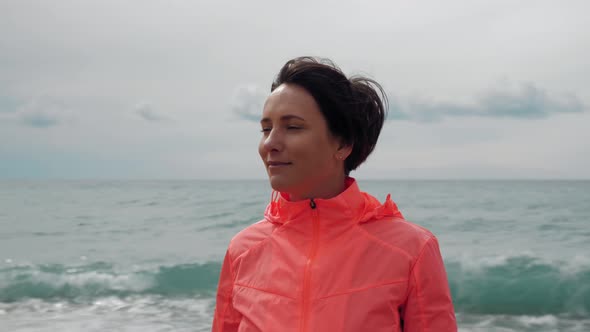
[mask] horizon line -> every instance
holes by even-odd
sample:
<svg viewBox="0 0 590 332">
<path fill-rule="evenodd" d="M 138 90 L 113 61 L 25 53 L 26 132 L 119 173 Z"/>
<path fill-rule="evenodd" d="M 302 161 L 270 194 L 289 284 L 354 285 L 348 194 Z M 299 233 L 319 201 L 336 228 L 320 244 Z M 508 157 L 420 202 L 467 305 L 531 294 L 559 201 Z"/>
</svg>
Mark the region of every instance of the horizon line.
<svg viewBox="0 0 590 332">
<path fill-rule="evenodd" d="M 229 182 L 234 181 L 269 181 L 265 178 L 155 178 L 146 178 L 118 177 L 91 178 L 89 177 L 71 178 L 49 177 L 28 177 L 14 178 L 8 177 L 6 178 L 0 177 L 0 181 L 197 181 L 210 182 L 214 181 L 219 182 L 225 181 Z M 590 178 L 586 178 L 582 177 L 578 178 L 569 177 L 559 178 L 532 178 L 488 177 L 469 177 L 461 178 L 457 177 L 441 178 L 434 177 L 430 178 L 426 177 L 422 178 L 417 177 L 399 178 L 359 178 L 352 176 L 358 181 L 590 181 Z"/>
</svg>

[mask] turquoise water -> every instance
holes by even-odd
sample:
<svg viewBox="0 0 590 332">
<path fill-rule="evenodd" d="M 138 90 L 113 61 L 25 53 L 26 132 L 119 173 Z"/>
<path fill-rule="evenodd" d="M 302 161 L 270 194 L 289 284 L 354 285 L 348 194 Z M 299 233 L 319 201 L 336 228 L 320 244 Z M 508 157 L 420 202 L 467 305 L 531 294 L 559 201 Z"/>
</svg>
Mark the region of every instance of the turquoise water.
<svg viewBox="0 0 590 332">
<path fill-rule="evenodd" d="M 221 258 L 229 240 L 239 230 L 260 219 L 271 193 L 265 181 L 0 181 L 0 331 L 209 331 Z M 407 219 L 429 228 L 438 236 L 448 273 L 461 331 L 590 331 L 590 181 L 359 181 L 360 187 L 382 200 L 390 193 Z"/>
</svg>

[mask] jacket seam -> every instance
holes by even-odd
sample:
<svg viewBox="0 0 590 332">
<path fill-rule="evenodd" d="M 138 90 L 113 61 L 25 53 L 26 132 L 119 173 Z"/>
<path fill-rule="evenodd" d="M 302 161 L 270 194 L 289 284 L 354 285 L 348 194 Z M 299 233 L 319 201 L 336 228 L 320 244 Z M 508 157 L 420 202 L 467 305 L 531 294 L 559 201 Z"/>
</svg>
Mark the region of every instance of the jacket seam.
<svg viewBox="0 0 590 332">
<path fill-rule="evenodd" d="M 221 318 L 220 330 L 218 331 L 223 331 L 223 326 L 224 326 L 227 319 L 225 317 L 231 301 L 232 299 L 233 292 L 233 288 L 235 283 L 235 278 L 233 270 L 233 260 L 231 257 L 231 241 L 229 242 L 227 254 L 229 259 L 229 270 L 232 280 L 232 286 L 226 296 L 226 302 L 220 318 Z"/>
<path fill-rule="evenodd" d="M 292 300 L 296 300 L 295 298 L 276 292 L 261 288 L 249 285 L 239 283 L 235 283 L 234 285 L 240 287 L 242 287 L 252 289 L 263 292 L 279 296 L 287 298 Z"/>
<path fill-rule="evenodd" d="M 412 259 L 413 257 L 406 251 L 396 246 L 394 246 L 374 236 L 357 224 L 356 227 L 360 230 L 362 234 L 369 238 L 371 240 L 378 243 L 379 244 L 386 247 L 391 250 L 400 252 L 407 256 L 408 258 Z"/>
<path fill-rule="evenodd" d="M 238 255 L 235 259 L 235 260 L 232 260 L 232 266 L 234 262 L 236 259 L 237 260 L 248 253 L 251 250 L 261 245 L 272 237 L 275 232 L 283 228 L 281 225 L 279 228 L 271 232 L 270 234 L 253 245 L 251 246 L 242 253 Z M 266 222 L 270 222 L 269 221 L 265 219 Z"/>
<path fill-rule="evenodd" d="M 415 274 L 414 273 L 413 277 L 416 283 L 416 293 L 418 305 L 420 311 L 420 315 L 422 323 L 422 331 L 426 331 L 426 324 L 424 315 L 424 311 L 420 293 L 420 289 L 419 282 Z"/>
<path fill-rule="evenodd" d="M 255 331 L 263 331 L 263 329 L 256 324 L 253 320 L 246 316 L 245 317 L 244 319 L 249 323 L 251 327 L 255 327 L 257 330 Z"/>
<path fill-rule="evenodd" d="M 409 281 L 406 279 L 402 279 L 398 280 L 394 280 L 376 284 L 373 284 L 368 286 L 350 289 L 349 290 L 335 293 L 315 299 L 317 300 L 321 300 L 333 297 L 349 294 L 359 292 L 370 289 L 389 285 L 394 284 L 406 282 Z"/>
<path fill-rule="evenodd" d="M 416 259 L 412 265 L 410 269 L 410 274 L 414 272 L 413 271 L 418 262 L 421 258 L 427 245 L 434 239 L 435 239 L 435 236 L 430 236 L 425 242 L 421 249 L 420 250 Z"/>
<path fill-rule="evenodd" d="M 427 246 L 435 237 L 431 235 L 422 247 L 417 257 L 410 270 L 410 276 L 413 277 L 416 284 L 416 293 L 419 310 L 422 323 L 422 330 L 426 332 L 426 324 L 423 305 L 421 298 L 420 291 L 420 284 L 415 272 L 415 268 L 422 257 L 425 250 Z M 409 295 L 409 292 L 406 297 L 406 299 Z M 408 287 L 408 292 L 410 289 Z"/>
</svg>

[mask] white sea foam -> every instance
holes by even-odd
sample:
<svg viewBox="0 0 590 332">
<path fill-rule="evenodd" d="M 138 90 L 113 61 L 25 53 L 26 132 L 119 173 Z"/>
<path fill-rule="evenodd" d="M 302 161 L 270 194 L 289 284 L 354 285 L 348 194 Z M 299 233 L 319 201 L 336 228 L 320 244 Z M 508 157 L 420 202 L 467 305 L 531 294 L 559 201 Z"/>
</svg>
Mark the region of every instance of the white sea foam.
<svg viewBox="0 0 590 332">
<path fill-rule="evenodd" d="M 90 332 L 114 330 L 128 332 L 161 331 L 168 332 L 177 331 L 181 332 L 196 331 L 209 331 L 213 309 L 213 299 L 168 299 L 157 296 L 131 297 L 126 298 L 106 297 L 87 304 L 78 304 L 64 301 L 55 303 L 36 300 L 26 300 L 13 303 L 0 303 L 0 312 L 5 312 L 2 319 L 2 330 L 23 332 L 34 331 L 43 332 L 58 331 L 73 332 L 86 331 Z"/>
<path fill-rule="evenodd" d="M 557 326 L 559 320 L 556 316 L 552 315 L 544 315 L 542 316 L 522 316 L 518 317 L 518 319 L 521 323 L 527 327 L 535 326 L 537 325 L 541 325 L 547 327 L 553 327 Z"/>
<path fill-rule="evenodd" d="M 445 258 L 445 263 L 460 263 L 461 269 L 477 273 L 485 272 L 489 268 L 502 266 L 510 263 L 510 261 L 518 261 L 527 265 L 544 265 L 551 266 L 559 270 L 562 275 L 573 275 L 582 271 L 590 270 L 590 257 L 583 255 L 577 255 L 567 259 L 553 259 L 528 251 L 510 255 L 505 254 L 484 256 L 475 256 L 467 253 L 457 256 Z"/>
<path fill-rule="evenodd" d="M 136 274 L 128 274 L 116 275 L 102 272 L 92 271 L 78 273 L 56 274 L 36 270 L 31 273 L 36 283 L 44 283 L 56 287 L 61 287 L 67 285 L 75 286 L 80 288 L 89 285 L 97 285 L 114 290 L 127 291 L 127 290 L 136 291 L 141 291 L 150 287 L 154 284 L 153 280 L 149 277 Z"/>
<path fill-rule="evenodd" d="M 459 313 L 457 317 L 459 325 L 459 332 L 585 332 L 590 331 L 590 319 L 575 319 L 553 315 L 531 316 L 527 315 L 523 316 L 503 315 L 468 315 Z"/>
</svg>

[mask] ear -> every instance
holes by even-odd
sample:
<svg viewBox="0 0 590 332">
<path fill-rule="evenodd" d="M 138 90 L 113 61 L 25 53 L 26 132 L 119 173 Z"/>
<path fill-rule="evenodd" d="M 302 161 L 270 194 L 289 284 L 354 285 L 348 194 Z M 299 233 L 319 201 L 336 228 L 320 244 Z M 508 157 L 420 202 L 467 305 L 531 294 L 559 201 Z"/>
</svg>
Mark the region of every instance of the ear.
<svg viewBox="0 0 590 332">
<path fill-rule="evenodd" d="M 340 146 L 336 152 L 335 154 L 335 158 L 339 160 L 346 160 L 347 157 L 352 153 L 353 145 L 351 144 L 340 144 Z"/>
</svg>

